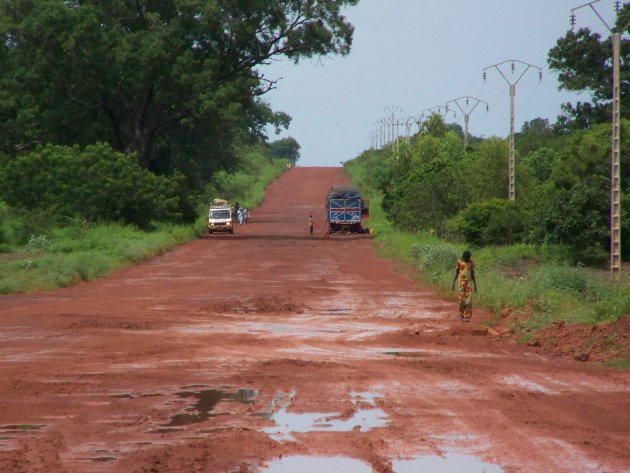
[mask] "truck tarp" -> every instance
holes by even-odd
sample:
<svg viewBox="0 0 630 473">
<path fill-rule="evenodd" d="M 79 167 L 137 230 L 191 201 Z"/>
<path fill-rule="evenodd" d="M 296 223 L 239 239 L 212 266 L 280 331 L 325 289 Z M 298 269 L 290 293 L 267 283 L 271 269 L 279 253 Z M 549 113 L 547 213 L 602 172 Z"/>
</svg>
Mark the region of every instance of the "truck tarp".
<svg viewBox="0 0 630 473">
<path fill-rule="evenodd" d="M 359 190 L 355 187 L 349 186 L 336 186 L 338 187 L 333 187 L 329 189 L 328 195 L 328 199 L 360 199 L 360 194 Z"/>
</svg>

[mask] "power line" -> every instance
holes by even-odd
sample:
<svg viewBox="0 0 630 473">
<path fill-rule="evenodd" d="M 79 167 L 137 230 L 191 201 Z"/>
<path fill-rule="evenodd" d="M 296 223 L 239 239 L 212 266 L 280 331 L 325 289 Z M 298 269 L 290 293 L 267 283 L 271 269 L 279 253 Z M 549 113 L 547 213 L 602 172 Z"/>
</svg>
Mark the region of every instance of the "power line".
<svg viewBox="0 0 630 473">
<path fill-rule="evenodd" d="M 509 84 L 510 94 L 510 124 L 508 168 L 509 172 L 508 193 L 510 200 L 515 200 L 515 152 L 514 147 L 515 143 L 514 138 L 514 102 L 516 86 L 530 68 L 538 69 L 539 73 L 539 78 L 542 82 L 542 68 L 516 59 L 510 59 L 483 69 L 483 76 L 484 82 L 487 78 L 487 70 L 494 68 L 503 78 Z M 523 70 L 516 80 L 510 80 L 502 70 L 508 62 L 513 76 L 516 73 L 517 65 Z"/>
</svg>

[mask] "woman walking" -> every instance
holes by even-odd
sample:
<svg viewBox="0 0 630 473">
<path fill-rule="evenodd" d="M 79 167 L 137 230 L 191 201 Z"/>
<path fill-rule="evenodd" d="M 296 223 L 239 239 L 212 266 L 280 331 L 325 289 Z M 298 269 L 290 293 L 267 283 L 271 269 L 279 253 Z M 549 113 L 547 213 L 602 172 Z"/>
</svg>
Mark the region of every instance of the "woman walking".
<svg viewBox="0 0 630 473">
<path fill-rule="evenodd" d="M 471 252 L 467 250 L 462 253 L 462 258 L 457 261 L 455 275 L 452 285 L 452 289 L 454 292 L 456 282 L 458 282 L 458 286 L 459 314 L 460 320 L 468 322 L 472 316 L 472 291 L 477 292 L 477 285 L 475 277 L 475 265 L 471 258 Z M 471 281 L 473 285 L 471 288 Z"/>
</svg>

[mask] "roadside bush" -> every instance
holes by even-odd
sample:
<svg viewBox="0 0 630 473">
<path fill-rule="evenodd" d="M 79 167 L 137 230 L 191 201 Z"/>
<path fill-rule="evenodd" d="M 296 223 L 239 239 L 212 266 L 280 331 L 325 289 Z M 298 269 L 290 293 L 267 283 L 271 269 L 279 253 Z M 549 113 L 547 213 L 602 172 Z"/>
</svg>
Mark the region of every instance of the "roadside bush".
<svg viewBox="0 0 630 473">
<path fill-rule="evenodd" d="M 47 145 L 17 157 L 6 164 L 0 172 L 0 198 L 13 207 L 30 211 L 38 211 L 50 215 L 84 219 L 90 221 L 113 221 L 134 224 L 147 229 L 153 221 L 181 221 L 181 199 L 178 194 L 180 185 L 177 178 L 157 176 L 141 168 L 134 157 L 115 152 L 107 144 L 98 144 L 81 149 L 77 146 L 70 147 Z M 39 234 L 42 230 L 31 233 Z"/>
<path fill-rule="evenodd" d="M 36 236 L 32 234 L 26 246 L 26 251 L 36 251 L 40 250 L 45 249 L 50 246 L 51 242 L 45 235 L 40 235 Z"/>
<path fill-rule="evenodd" d="M 451 229 L 463 236 L 466 242 L 479 246 L 488 245 L 506 245 L 519 240 L 526 226 L 526 217 L 524 212 L 519 208 L 515 202 L 502 199 L 494 198 L 486 201 L 471 204 L 459 213 L 448 223 Z"/>
<path fill-rule="evenodd" d="M 559 244 L 569 246 L 574 253 L 575 259 L 587 264 L 595 264 L 606 260 L 609 234 L 609 178 L 600 176 L 591 177 L 566 187 L 545 186 L 541 187 L 532 209 L 534 216 L 529 225 L 527 239 L 534 243 L 541 244 Z"/>
<path fill-rule="evenodd" d="M 0 242 L 10 246 L 18 246 L 27 244 L 32 235 L 45 235 L 49 233 L 49 230 L 60 223 L 60 217 L 43 210 L 32 210 L 16 209 L 12 208 L 3 202 L 0 202 Z"/>
<path fill-rule="evenodd" d="M 455 267 L 455 262 L 458 257 L 458 252 L 455 246 L 444 242 L 432 244 L 413 244 L 410 249 L 411 255 L 417 259 L 418 268 L 423 271 L 432 272 L 437 272 L 446 271 Z"/>
</svg>

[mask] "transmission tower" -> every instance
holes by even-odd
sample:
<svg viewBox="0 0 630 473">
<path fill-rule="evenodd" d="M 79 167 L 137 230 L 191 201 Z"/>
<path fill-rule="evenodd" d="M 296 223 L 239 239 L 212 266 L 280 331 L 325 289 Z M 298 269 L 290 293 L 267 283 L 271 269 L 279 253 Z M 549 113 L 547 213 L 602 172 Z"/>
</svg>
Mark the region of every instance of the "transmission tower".
<svg viewBox="0 0 630 473">
<path fill-rule="evenodd" d="M 503 78 L 509 84 L 510 94 L 510 124 L 509 147 L 509 158 L 508 162 L 509 174 L 509 181 L 508 194 L 510 200 L 515 200 L 515 182 L 514 131 L 514 102 L 516 85 L 530 68 L 538 69 L 539 79 L 542 80 L 542 68 L 517 60 L 512 59 L 487 67 L 483 69 L 483 76 L 484 82 L 487 78 L 487 70 L 493 68 L 497 70 Z M 501 68 L 501 67 L 510 62 L 510 68 L 512 73 L 516 73 L 516 63 L 525 68 L 515 81 L 510 81 Z"/>
<path fill-rule="evenodd" d="M 464 145 L 466 146 L 468 142 L 469 133 L 468 132 L 469 118 L 471 114 L 480 103 L 485 104 L 487 112 L 489 110 L 489 106 L 487 102 L 477 98 L 469 96 L 464 96 L 448 101 L 446 104 L 447 111 L 448 109 L 449 103 L 454 103 L 460 110 L 464 117 Z M 459 103 L 462 101 L 463 105 Z"/>
</svg>

